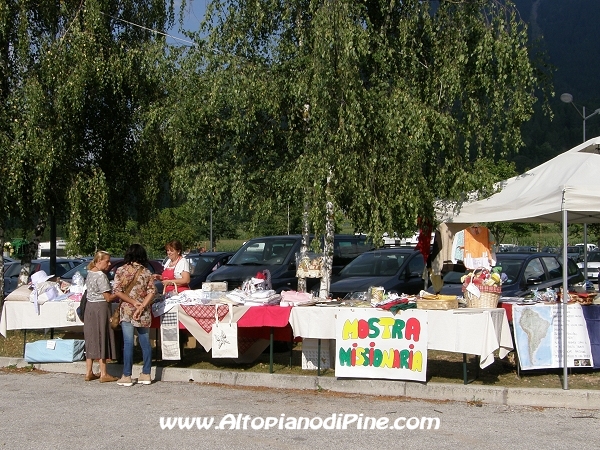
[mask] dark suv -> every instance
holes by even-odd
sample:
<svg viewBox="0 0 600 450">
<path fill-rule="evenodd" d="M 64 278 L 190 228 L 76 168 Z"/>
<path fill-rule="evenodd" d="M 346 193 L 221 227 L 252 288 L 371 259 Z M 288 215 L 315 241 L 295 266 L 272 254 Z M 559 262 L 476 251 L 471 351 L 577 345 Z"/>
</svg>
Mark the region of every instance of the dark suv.
<svg viewBox="0 0 600 450">
<path fill-rule="evenodd" d="M 557 288 L 562 285 L 562 259 L 558 258 L 556 254 L 546 253 L 524 253 L 509 252 L 497 254 L 497 266 L 502 266 L 502 272 L 508 276 L 507 281 L 502 284 L 502 296 L 517 297 L 524 295 L 532 289 L 544 289 L 550 287 Z M 445 294 L 462 295 L 462 284 L 460 280 L 464 273 L 456 272 L 449 272 L 443 277 L 444 285 L 440 293 Z M 568 284 L 571 285 L 584 281 L 584 276 L 573 260 L 568 259 Z"/>
<path fill-rule="evenodd" d="M 222 266 L 207 277 L 207 281 L 215 282 L 227 281 L 229 290 L 241 287 L 244 281 L 266 269 L 270 271 L 272 288 L 278 292 L 297 289 L 296 266 L 296 254 L 300 252 L 302 240 L 302 235 L 283 235 L 254 238 L 245 243 L 231 258 L 226 264 Z M 364 235 L 335 235 L 332 274 L 337 274 L 343 267 L 359 255 L 374 248 Z"/>
</svg>

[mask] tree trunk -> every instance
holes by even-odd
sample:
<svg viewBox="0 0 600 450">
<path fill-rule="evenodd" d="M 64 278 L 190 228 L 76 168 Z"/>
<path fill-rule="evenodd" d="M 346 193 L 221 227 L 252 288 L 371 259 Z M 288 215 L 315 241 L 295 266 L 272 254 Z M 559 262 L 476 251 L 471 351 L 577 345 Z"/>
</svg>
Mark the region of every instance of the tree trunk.
<svg viewBox="0 0 600 450">
<path fill-rule="evenodd" d="M 2 307 L 4 296 L 4 256 L 0 262 L 0 308 Z M 4 230 L 1 226 L 0 229 L 0 247 L 4 252 Z"/>
<path fill-rule="evenodd" d="M 299 260 L 302 260 L 303 257 L 305 257 L 308 249 L 309 241 L 309 232 L 308 209 L 308 201 L 305 200 L 302 221 L 302 243 L 300 252 L 300 256 Z M 298 277 L 298 292 L 306 293 L 306 278 L 302 277 Z"/>
<path fill-rule="evenodd" d="M 32 242 L 28 245 L 28 249 L 24 254 L 21 264 L 22 264 L 17 287 L 19 287 L 29 282 L 29 279 L 31 267 L 31 263 L 32 259 L 35 259 L 41 238 L 44 232 L 46 225 L 45 220 L 40 219 L 35 229 L 33 238 Z"/>
<path fill-rule="evenodd" d="M 331 173 L 327 180 L 326 195 L 327 200 L 326 207 L 326 223 L 325 230 L 326 230 L 323 249 L 324 261 L 321 280 L 319 298 L 326 298 L 329 296 L 329 292 L 332 270 L 332 262 L 334 246 L 335 223 L 334 214 L 334 209 L 330 187 Z"/>
</svg>

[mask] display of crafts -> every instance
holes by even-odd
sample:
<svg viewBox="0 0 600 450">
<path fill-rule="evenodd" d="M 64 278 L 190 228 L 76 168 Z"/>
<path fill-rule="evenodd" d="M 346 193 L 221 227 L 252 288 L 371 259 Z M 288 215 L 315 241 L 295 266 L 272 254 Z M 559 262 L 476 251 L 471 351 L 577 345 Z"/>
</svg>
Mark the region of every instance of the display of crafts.
<svg viewBox="0 0 600 450">
<path fill-rule="evenodd" d="M 324 261 L 323 260 L 323 256 L 312 256 L 306 255 L 300 259 L 297 264 L 297 277 L 302 278 L 320 278 L 321 276 Z"/>
<path fill-rule="evenodd" d="M 502 267 L 496 266 L 490 270 L 483 268 L 477 269 L 462 276 L 461 281 L 463 284 L 463 288 L 466 288 L 471 283 L 477 286 L 500 286 L 508 279 L 507 275 L 502 272 Z"/>
</svg>

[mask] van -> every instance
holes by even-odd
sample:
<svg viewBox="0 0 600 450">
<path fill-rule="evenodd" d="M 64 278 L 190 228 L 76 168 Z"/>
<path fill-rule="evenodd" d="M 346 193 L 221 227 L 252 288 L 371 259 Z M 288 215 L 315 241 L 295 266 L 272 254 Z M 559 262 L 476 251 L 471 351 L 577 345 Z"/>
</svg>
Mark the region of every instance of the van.
<svg viewBox="0 0 600 450">
<path fill-rule="evenodd" d="M 265 270 L 269 270 L 272 288 L 277 292 L 297 289 L 296 264 L 296 256 L 300 251 L 302 243 L 302 235 L 284 235 L 282 236 L 271 236 L 254 238 L 248 241 L 233 255 L 229 261 L 207 277 L 207 281 L 216 282 L 227 281 L 229 290 L 241 287 L 244 281 Z M 332 273 L 337 274 L 342 268 L 359 255 L 374 248 L 365 235 L 335 235 Z M 313 279 L 309 279 L 309 285 Z"/>
<path fill-rule="evenodd" d="M 39 259 L 46 258 L 50 258 L 50 250 L 51 242 L 40 242 L 38 246 L 37 257 Z M 56 257 L 67 257 L 66 246 L 66 241 L 61 239 L 56 239 Z"/>
<path fill-rule="evenodd" d="M 594 244 L 588 243 L 587 246 L 587 251 L 589 252 L 594 251 L 595 251 L 599 248 Z M 577 247 L 585 248 L 585 244 L 581 243 L 576 244 Z"/>
</svg>

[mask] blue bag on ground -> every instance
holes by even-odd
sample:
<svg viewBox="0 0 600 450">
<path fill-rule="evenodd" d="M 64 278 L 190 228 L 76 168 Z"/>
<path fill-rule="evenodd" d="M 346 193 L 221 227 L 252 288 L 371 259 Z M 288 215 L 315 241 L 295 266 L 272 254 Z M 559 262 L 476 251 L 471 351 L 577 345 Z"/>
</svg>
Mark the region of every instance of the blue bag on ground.
<svg viewBox="0 0 600 450">
<path fill-rule="evenodd" d="M 25 355 L 24 359 L 29 363 L 55 363 L 79 361 L 84 359 L 84 340 L 72 339 L 54 339 L 52 340 L 41 340 L 34 342 L 26 343 L 25 350 Z"/>
</svg>

